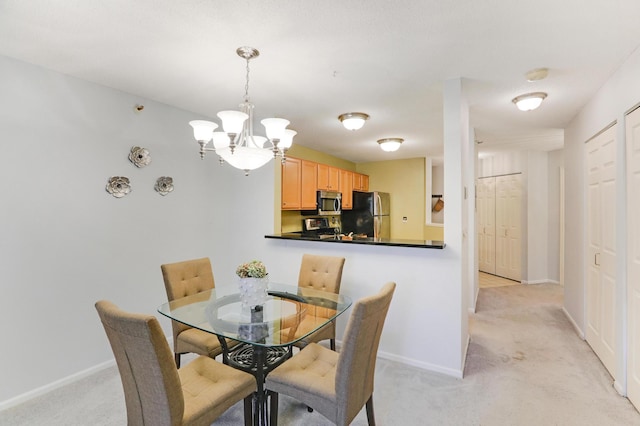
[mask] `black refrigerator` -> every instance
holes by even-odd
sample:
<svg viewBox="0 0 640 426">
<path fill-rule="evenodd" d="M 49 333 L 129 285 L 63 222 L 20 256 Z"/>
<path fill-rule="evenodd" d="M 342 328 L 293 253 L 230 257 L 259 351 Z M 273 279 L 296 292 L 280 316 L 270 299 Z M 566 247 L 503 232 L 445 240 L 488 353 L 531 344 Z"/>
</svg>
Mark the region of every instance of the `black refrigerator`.
<svg viewBox="0 0 640 426">
<path fill-rule="evenodd" d="M 343 210 L 341 214 L 341 222 L 342 232 L 346 234 L 352 232 L 355 234 L 364 234 L 377 240 L 386 239 L 390 239 L 390 194 L 382 192 L 363 192 L 353 191 L 353 210 Z"/>
</svg>

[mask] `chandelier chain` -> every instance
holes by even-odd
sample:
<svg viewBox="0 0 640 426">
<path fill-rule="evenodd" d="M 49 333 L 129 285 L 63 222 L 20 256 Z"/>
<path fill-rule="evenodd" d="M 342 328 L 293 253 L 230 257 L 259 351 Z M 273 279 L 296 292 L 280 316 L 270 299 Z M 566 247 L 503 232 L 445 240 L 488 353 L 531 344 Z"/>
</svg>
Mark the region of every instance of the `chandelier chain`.
<svg viewBox="0 0 640 426">
<path fill-rule="evenodd" d="M 244 101 L 247 102 L 249 101 L 249 97 L 248 93 L 249 87 L 249 74 L 250 70 L 249 63 L 249 59 L 246 59 L 246 77 L 245 90 Z"/>
</svg>

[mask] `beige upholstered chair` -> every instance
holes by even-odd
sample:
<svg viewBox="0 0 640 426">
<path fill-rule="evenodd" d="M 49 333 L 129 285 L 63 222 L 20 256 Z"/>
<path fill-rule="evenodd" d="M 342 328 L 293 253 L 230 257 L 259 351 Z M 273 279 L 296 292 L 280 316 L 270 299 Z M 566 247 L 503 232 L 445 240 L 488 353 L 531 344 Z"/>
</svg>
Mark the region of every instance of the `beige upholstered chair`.
<svg viewBox="0 0 640 426">
<path fill-rule="evenodd" d="M 202 258 L 193 260 L 161 265 L 162 274 L 168 299 L 170 301 L 212 289 L 215 285 L 211 264 L 209 258 Z M 176 364 L 179 368 L 181 354 L 188 353 L 194 353 L 214 358 L 223 352 L 217 336 L 185 325 L 176 321 L 172 321 L 174 351 Z"/>
<path fill-rule="evenodd" d="M 378 294 L 362 299 L 355 304 L 344 335 L 343 344 L 339 353 L 335 352 L 315 343 L 311 343 L 294 356 L 272 371 L 266 378 L 266 387 L 271 393 L 271 424 L 277 424 L 278 393 L 286 394 L 314 409 L 339 426 L 348 425 L 366 404 L 367 417 L 370 426 L 375 425 L 372 395 L 374 383 L 374 374 L 378 347 L 383 326 L 396 284 L 391 282 L 384 285 Z"/>
<path fill-rule="evenodd" d="M 180 369 L 176 368 L 169 345 L 155 316 L 127 313 L 107 301 L 99 301 L 95 305 L 111 345 L 119 370 L 124 390 L 127 413 L 128 425 L 207 426 L 234 404 L 244 399 L 245 425 L 250 425 L 252 420 L 252 395 L 257 387 L 253 376 L 201 355 Z"/>
<path fill-rule="evenodd" d="M 339 293 L 340 289 L 342 274 L 345 258 L 341 257 L 323 256 L 304 254 L 301 263 L 298 281 L 298 286 L 335 293 Z M 335 322 L 331 322 L 307 337 L 296 345 L 302 347 L 311 342 L 319 342 L 323 340 L 330 339 L 330 348 L 335 351 Z M 295 337 L 299 337 L 306 334 L 317 326 L 312 316 L 307 316 L 298 326 L 295 332 Z M 327 308 L 318 307 L 314 307 L 319 318 L 328 318 L 336 314 Z"/>
</svg>

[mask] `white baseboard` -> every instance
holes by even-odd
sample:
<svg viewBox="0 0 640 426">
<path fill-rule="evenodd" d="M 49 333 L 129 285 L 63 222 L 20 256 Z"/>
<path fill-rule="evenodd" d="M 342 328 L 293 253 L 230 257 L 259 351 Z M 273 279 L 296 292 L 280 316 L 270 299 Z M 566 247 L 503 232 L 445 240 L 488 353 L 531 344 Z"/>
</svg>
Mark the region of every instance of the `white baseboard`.
<svg viewBox="0 0 640 426">
<path fill-rule="evenodd" d="M 463 362 L 462 370 L 457 370 L 448 368 L 433 364 L 423 362 L 389 353 L 384 351 L 378 350 L 378 357 L 384 359 L 419 368 L 423 370 L 440 373 L 457 378 L 463 379 L 464 361 Z M 340 349 L 342 344 L 341 340 L 336 340 L 336 349 Z M 467 341 L 467 346 L 464 352 L 466 362 L 466 355 L 470 340 L 470 336 Z"/>
<path fill-rule="evenodd" d="M 0 402 L 0 411 L 10 408 L 64 386 L 80 380 L 115 365 L 115 359 L 102 363 L 56 381 L 30 391 L 7 400 Z"/>
<path fill-rule="evenodd" d="M 577 324 L 573 319 L 572 317 L 565 308 L 563 306 L 562 310 L 566 317 L 569 321 L 578 335 L 582 340 L 585 340 L 585 335 L 583 331 L 579 328 Z"/>
<path fill-rule="evenodd" d="M 438 365 L 427 363 L 404 357 L 399 356 L 385 352 L 379 350 L 378 357 L 389 360 L 398 362 L 404 364 L 422 369 L 428 371 L 440 373 L 457 378 L 462 379 L 463 377 L 463 369 L 458 370 L 444 367 Z"/>
<path fill-rule="evenodd" d="M 0 402 L 0 411 L 7 409 L 77 381 L 115 365 L 115 359 L 110 360 L 43 386 L 30 391 L 7 400 Z M 427 363 L 381 351 L 378 352 L 378 356 L 383 359 L 394 361 L 428 371 L 435 372 L 461 379 L 463 378 L 464 364 L 466 361 L 466 355 L 469 345 L 470 339 L 468 338 L 466 347 L 463 354 L 465 354 L 461 370 L 452 369 L 433 364 Z M 336 340 L 336 344 L 338 348 L 341 346 L 341 341 Z M 168 339 L 171 345 L 171 339 Z"/>
<path fill-rule="evenodd" d="M 533 284 L 543 284 L 547 283 L 554 284 L 560 284 L 560 282 L 555 280 L 545 279 L 543 280 L 533 280 L 529 281 L 525 280 L 522 280 L 521 283 L 526 285 Z"/>
<path fill-rule="evenodd" d="M 476 310 L 477 303 L 479 294 L 479 287 L 476 288 L 476 289 L 474 298 L 473 303 L 470 307 L 469 305 L 468 312 L 471 314 L 475 314 Z"/>
<path fill-rule="evenodd" d="M 461 373 L 462 373 L 461 378 L 463 378 L 463 374 L 465 369 L 468 352 L 469 347 L 470 343 L 470 335 L 468 335 L 465 347 L 463 353 L 463 358 L 462 362 Z"/>
</svg>

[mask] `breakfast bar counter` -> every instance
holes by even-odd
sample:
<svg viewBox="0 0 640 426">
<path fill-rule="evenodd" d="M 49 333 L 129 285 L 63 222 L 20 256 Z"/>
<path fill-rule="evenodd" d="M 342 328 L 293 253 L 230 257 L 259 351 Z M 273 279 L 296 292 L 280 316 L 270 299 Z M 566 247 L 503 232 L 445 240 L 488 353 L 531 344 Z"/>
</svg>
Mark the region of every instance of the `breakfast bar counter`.
<svg viewBox="0 0 640 426">
<path fill-rule="evenodd" d="M 370 237 L 364 238 L 357 238 L 355 237 L 351 240 L 340 239 L 336 236 L 335 238 L 319 238 L 316 236 L 306 236 L 301 233 L 295 232 L 288 233 L 265 235 L 265 238 L 272 239 L 303 241 L 307 241 L 319 243 L 350 244 L 358 244 L 374 246 L 387 246 L 408 247 L 434 249 L 443 249 L 445 245 L 444 241 L 426 240 L 394 239 L 375 239 Z"/>
</svg>

